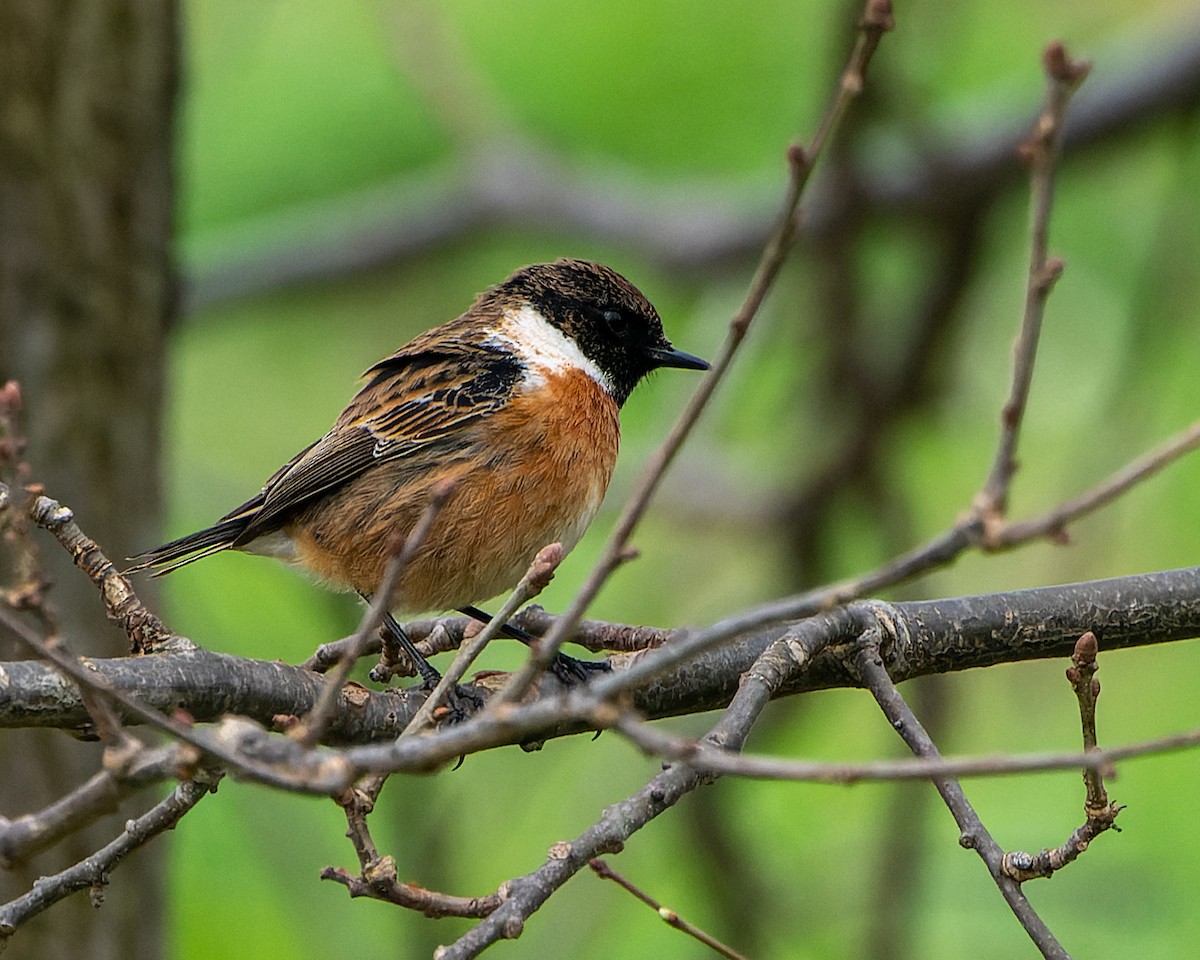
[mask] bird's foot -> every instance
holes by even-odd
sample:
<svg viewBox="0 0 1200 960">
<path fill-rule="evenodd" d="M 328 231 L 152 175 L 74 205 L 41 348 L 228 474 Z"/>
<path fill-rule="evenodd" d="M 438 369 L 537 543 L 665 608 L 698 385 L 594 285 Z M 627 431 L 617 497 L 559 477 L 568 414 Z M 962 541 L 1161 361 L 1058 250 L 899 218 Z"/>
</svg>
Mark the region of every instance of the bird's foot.
<svg viewBox="0 0 1200 960">
<path fill-rule="evenodd" d="M 560 682 L 567 686 L 571 686 L 581 683 L 585 683 L 593 676 L 610 672 L 612 668 L 610 663 L 606 660 L 593 661 L 574 658 L 560 652 L 551 663 L 548 669 Z"/>
</svg>

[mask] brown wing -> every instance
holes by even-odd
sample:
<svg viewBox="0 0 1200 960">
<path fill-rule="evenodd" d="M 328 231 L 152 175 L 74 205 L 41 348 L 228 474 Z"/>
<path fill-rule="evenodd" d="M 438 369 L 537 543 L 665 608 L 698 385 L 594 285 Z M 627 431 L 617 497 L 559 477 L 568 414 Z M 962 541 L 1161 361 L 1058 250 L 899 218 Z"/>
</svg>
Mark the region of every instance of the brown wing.
<svg viewBox="0 0 1200 960">
<path fill-rule="evenodd" d="M 245 504 L 255 514 L 233 544 L 238 547 L 282 525 L 289 513 L 319 495 L 349 481 L 375 463 L 411 456 L 414 451 L 438 444 L 452 448 L 466 427 L 492 413 L 505 403 L 524 374 L 522 364 L 510 353 L 497 347 L 447 338 L 443 327 L 440 337 L 426 334 L 366 371 L 368 382 L 325 435 L 274 475 L 264 487 L 260 501 Z"/>
</svg>

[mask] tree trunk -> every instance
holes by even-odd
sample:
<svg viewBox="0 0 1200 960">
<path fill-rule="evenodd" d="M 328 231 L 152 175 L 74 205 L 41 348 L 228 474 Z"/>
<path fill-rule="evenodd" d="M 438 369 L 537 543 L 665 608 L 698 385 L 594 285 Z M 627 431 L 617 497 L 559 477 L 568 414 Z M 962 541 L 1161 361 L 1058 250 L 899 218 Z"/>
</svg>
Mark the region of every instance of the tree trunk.
<svg viewBox="0 0 1200 960">
<path fill-rule="evenodd" d="M 169 249 L 172 210 L 171 127 L 177 68 L 177 12 L 173 0 L 0 0 L 0 380 L 18 379 L 24 395 L 28 458 L 48 494 L 68 505 L 115 560 L 153 541 L 159 529 L 159 460 L 165 327 L 176 301 Z M 98 913 L 81 894 L 37 920 L 14 938 L 5 958 L 152 958 L 162 955 L 161 842 L 138 854 L 139 869 L 122 872 L 107 890 Z M 24 735 L 0 743 L 0 815 L 13 816 L 39 808 L 95 772 L 96 754 L 61 735 Z M 105 625 L 94 590 L 49 540 L 42 540 L 43 565 L 54 586 L 50 595 L 73 652 L 116 656 L 127 649 L 123 636 Z M 0 898 L 6 900 L 28 889 L 36 875 L 55 872 L 114 838 L 130 811 L 124 809 L 24 868 L 0 874 Z M 21 655 L 0 637 L 0 659 Z"/>
</svg>

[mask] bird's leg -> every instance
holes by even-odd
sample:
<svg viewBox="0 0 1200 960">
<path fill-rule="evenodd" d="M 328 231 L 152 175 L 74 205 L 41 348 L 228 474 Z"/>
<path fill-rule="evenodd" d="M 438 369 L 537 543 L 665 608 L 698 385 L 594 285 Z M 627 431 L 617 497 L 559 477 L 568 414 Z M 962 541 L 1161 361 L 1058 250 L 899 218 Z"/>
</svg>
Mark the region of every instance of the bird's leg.
<svg viewBox="0 0 1200 960">
<path fill-rule="evenodd" d="M 435 686 L 441 678 L 441 675 L 416 648 L 399 623 L 389 611 L 385 611 L 383 617 L 383 623 L 396 640 L 417 671 L 421 678 L 423 686 L 431 688 Z M 372 599 L 366 594 L 359 594 L 369 605 Z"/>
<path fill-rule="evenodd" d="M 441 674 L 417 650 L 403 628 L 390 612 L 385 612 L 383 622 L 388 632 L 392 634 L 420 674 L 423 688 L 432 691 L 441 679 Z M 447 695 L 444 707 L 447 713 L 438 719 L 453 723 L 460 722 L 475 714 L 483 707 L 485 702 L 482 696 L 475 690 L 457 684 Z M 370 677 L 378 682 L 386 682 L 387 676 L 377 675 L 373 669 Z M 455 768 L 463 762 L 461 758 Z"/>
<path fill-rule="evenodd" d="M 548 669 L 563 683 L 569 685 L 580 682 L 585 682 L 592 673 L 611 671 L 611 665 L 606 661 L 580 660 L 559 652 Z M 501 628 L 501 632 L 532 647 L 538 643 L 538 639 L 512 623 L 504 623 Z M 459 612 L 481 623 L 487 624 L 492 619 L 490 615 L 476 606 L 469 605 L 459 608 Z"/>
</svg>

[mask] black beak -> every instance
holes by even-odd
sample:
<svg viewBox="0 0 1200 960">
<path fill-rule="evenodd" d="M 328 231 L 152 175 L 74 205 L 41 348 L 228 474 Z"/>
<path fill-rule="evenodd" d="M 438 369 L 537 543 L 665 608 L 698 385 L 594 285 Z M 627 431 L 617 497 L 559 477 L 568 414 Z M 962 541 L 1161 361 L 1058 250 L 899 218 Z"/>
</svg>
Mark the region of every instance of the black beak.
<svg viewBox="0 0 1200 960">
<path fill-rule="evenodd" d="M 648 352 L 656 368 L 664 367 L 697 370 L 707 370 L 711 366 L 706 360 L 676 349 L 668 345 L 664 347 L 651 348 Z"/>
</svg>

